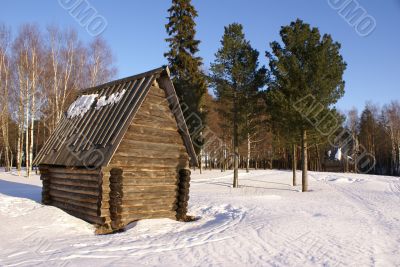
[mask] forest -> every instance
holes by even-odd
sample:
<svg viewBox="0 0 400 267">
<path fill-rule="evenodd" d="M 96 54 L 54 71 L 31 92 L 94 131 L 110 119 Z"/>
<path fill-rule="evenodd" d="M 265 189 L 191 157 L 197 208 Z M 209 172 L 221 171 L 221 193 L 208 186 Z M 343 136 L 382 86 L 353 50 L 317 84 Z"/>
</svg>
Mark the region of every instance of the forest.
<svg viewBox="0 0 400 267">
<path fill-rule="evenodd" d="M 346 87 L 343 75 L 346 70 L 346 63 L 341 54 L 341 44 L 329 35 L 299 19 L 277 29 L 281 38 L 265 45 L 265 51 L 256 51 L 244 34 L 245 30 L 241 24 L 235 23 L 226 26 L 213 62 L 208 66 L 204 66 L 199 49 L 200 40 L 196 38 L 196 18 L 199 14 L 189 0 L 174 0 L 167 12 L 166 39 L 169 49 L 164 55 L 173 79 L 198 157 L 200 170 L 213 169 L 234 169 L 233 187 L 239 186 L 238 169 L 302 169 L 303 191 L 307 191 L 307 170 L 352 172 L 387 175 L 400 175 L 400 103 L 396 101 L 379 106 L 370 102 L 360 111 L 355 108 L 348 111 L 337 110 L 334 105 L 347 91 L 355 89 Z M 76 31 L 51 25 L 44 29 L 34 24 L 23 24 L 15 34 L 6 24 L 0 24 L 0 97 L 1 119 L 0 165 L 8 171 L 15 167 L 21 175 L 30 176 L 33 168 L 32 161 L 74 99 L 79 90 L 107 82 L 116 77 L 117 70 L 111 47 L 100 36 L 87 43 L 79 39 Z M 293 185 L 297 183 L 295 171 L 293 173 Z"/>
</svg>

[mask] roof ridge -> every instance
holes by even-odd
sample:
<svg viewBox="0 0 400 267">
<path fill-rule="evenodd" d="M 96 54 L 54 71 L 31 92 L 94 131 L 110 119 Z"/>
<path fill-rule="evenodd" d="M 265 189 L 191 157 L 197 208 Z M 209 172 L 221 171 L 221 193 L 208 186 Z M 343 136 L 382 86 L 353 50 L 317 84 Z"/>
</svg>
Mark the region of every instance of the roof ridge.
<svg viewBox="0 0 400 267">
<path fill-rule="evenodd" d="M 169 68 L 164 65 L 160 67 L 146 72 L 145 72 L 131 76 L 126 77 L 115 80 L 105 83 L 96 86 L 83 89 L 80 90 L 78 96 L 85 94 L 91 93 L 95 92 L 100 89 L 104 89 L 106 87 L 110 87 L 116 84 L 133 80 L 139 79 L 146 76 L 153 75 L 158 73 L 161 74 L 165 71 L 165 74 L 169 76 L 170 75 Z"/>
</svg>

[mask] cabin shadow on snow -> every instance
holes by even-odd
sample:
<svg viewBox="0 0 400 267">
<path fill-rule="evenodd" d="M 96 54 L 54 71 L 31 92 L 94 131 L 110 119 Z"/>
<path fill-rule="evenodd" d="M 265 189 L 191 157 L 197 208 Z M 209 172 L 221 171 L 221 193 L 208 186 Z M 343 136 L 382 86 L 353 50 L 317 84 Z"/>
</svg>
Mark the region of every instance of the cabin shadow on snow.
<svg viewBox="0 0 400 267">
<path fill-rule="evenodd" d="M 16 197 L 30 199 L 39 203 L 41 203 L 41 193 L 42 187 L 38 186 L 15 182 L 0 180 L 0 193 L 6 195 L 13 197 Z"/>
</svg>

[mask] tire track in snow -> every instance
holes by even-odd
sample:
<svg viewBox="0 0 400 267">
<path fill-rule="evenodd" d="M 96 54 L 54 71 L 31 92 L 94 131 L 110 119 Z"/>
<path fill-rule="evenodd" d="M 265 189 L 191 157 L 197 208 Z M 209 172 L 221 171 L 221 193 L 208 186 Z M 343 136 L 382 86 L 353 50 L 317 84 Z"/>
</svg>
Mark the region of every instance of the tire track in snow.
<svg viewBox="0 0 400 267">
<path fill-rule="evenodd" d="M 146 238 L 146 232 L 133 238 L 128 232 L 113 235 L 108 238 L 108 242 L 99 245 L 99 249 L 91 247 L 88 251 L 83 244 L 79 252 L 72 248 L 75 244 L 70 244 L 68 248 L 53 252 L 55 254 L 63 252 L 63 256 L 60 260 L 70 260 L 82 258 L 96 258 L 99 256 L 110 258 L 114 257 L 115 252 L 124 252 L 126 257 L 144 257 L 148 255 L 156 255 L 159 253 L 185 249 L 189 249 L 193 247 L 202 246 L 212 243 L 234 238 L 238 235 L 234 231 L 244 218 L 246 213 L 242 208 L 236 208 L 230 205 L 223 205 L 215 207 L 203 207 L 197 208 L 202 211 L 197 213 L 202 215 L 201 219 L 192 223 L 179 223 L 173 231 L 152 236 L 150 244 Z M 93 243 L 93 236 L 85 239 L 80 239 L 81 244 L 89 243 Z M 113 243 L 119 244 L 114 246 Z M 61 243 L 65 241 L 60 240 Z"/>
<path fill-rule="evenodd" d="M 394 195 L 400 199 L 400 178 L 396 179 L 398 180 L 393 180 L 389 182 L 389 188 L 390 192 L 394 194 Z"/>
<path fill-rule="evenodd" d="M 359 235 L 364 233 L 360 229 L 365 227 L 368 229 L 365 236 L 358 237 L 357 240 L 364 240 L 361 244 L 359 242 L 355 243 L 355 247 L 353 246 L 358 251 L 363 254 L 368 253 L 371 263 L 375 265 L 377 258 L 378 257 L 392 250 L 397 244 L 378 243 L 377 240 L 384 235 L 390 237 L 391 235 L 392 222 L 386 221 L 383 213 L 378 210 L 376 205 L 369 200 L 369 199 L 357 194 L 352 190 L 344 187 L 349 184 L 340 185 L 321 180 L 331 188 L 335 189 L 342 196 L 347 199 L 348 203 L 356 208 L 355 213 L 361 215 L 368 223 L 363 225 L 359 225 L 358 230 Z M 391 240 L 391 238 L 385 238 L 385 240 Z M 367 251 L 362 248 L 365 247 Z M 383 259 L 379 258 L 377 259 L 381 260 Z"/>
</svg>

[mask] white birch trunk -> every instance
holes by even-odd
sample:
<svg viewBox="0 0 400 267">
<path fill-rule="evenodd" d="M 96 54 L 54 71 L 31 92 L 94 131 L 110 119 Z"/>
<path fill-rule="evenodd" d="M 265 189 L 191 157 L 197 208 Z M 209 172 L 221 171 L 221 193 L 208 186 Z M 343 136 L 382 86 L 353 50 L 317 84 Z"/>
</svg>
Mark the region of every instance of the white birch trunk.
<svg viewBox="0 0 400 267">
<path fill-rule="evenodd" d="M 249 171 L 250 158 L 251 154 L 251 140 L 249 132 L 247 135 L 247 149 L 246 170 L 247 174 Z"/>
</svg>

